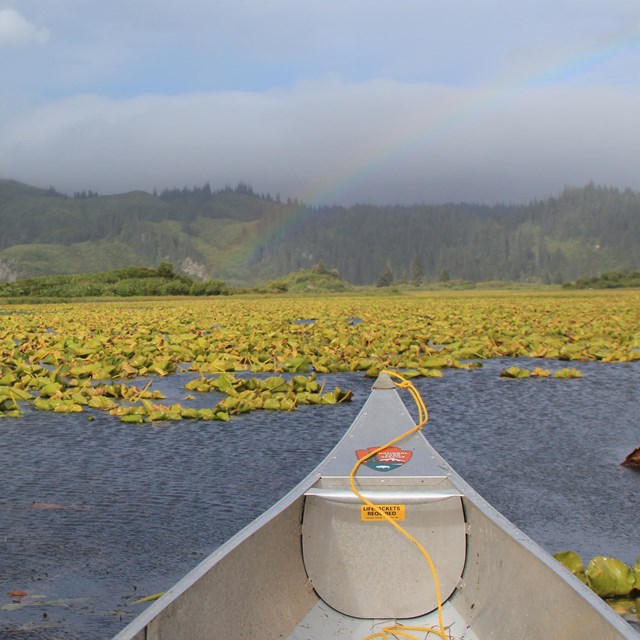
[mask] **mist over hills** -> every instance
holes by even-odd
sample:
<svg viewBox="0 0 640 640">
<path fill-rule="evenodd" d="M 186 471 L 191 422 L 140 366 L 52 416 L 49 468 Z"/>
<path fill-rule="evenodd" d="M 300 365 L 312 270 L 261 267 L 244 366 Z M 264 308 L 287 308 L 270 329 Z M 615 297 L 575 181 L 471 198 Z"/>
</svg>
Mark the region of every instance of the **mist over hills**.
<svg viewBox="0 0 640 640">
<path fill-rule="evenodd" d="M 558 195 L 524 204 L 487 205 L 458 203 L 444 205 L 380 206 L 369 205 L 317 207 L 267 194 L 256 194 L 247 183 L 214 191 L 208 186 L 167 190 L 155 195 L 141 191 L 105 196 L 86 191 L 68 197 L 52 189 L 41 189 L 11 180 L 0 180 L 0 280 L 13 280 L 45 275 L 97 272 L 131 266 L 154 266 L 161 262 L 171 262 L 176 270 L 200 279 L 220 279 L 235 283 L 256 283 L 322 262 L 352 284 L 375 284 L 383 274 L 391 274 L 394 281 L 411 280 L 421 275 L 427 281 L 449 278 L 476 281 L 503 280 L 541 282 L 558 282 L 607 271 L 637 269 L 640 261 L 640 193 L 591 184 L 578 188 L 567 188 Z"/>
</svg>

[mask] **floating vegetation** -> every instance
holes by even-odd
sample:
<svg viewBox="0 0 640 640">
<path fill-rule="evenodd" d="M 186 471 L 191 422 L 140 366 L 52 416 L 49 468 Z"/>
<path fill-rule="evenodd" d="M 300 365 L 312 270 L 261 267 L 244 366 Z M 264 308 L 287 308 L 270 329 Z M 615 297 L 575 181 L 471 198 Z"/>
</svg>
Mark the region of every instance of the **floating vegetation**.
<svg viewBox="0 0 640 640">
<path fill-rule="evenodd" d="M 527 378 L 531 376 L 530 372 L 526 369 L 521 369 L 513 366 L 508 368 L 501 370 L 500 377 L 507 378 L 515 379 L 522 378 Z"/>
<path fill-rule="evenodd" d="M 554 554 L 555 558 L 563 564 L 569 571 L 601 597 L 618 613 L 629 620 L 640 620 L 640 612 L 637 607 L 640 602 L 640 558 L 639 556 L 634 567 L 630 567 L 623 562 L 615 558 L 600 556 L 592 558 L 586 569 L 579 555 L 571 550 Z"/>
<path fill-rule="evenodd" d="M 557 379 L 582 378 L 583 374 L 580 370 L 573 368 L 563 368 L 552 374 L 550 370 L 536 367 L 531 371 L 513 366 L 500 371 L 500 377 L 514 379 L 534 377 L 542 377 L 546 378 L 551 376 Z"/>
<path fill-rule="evenodd" d="M 554 378 L 563 379 L 577 378 L 581 378 L 584 376 L 580 370 L 573 368 L 564 368 L 555 372 L 553 375 Z"/>
<path fill-rule="evenodd" d="M 374 378 L 383 368 L 401 371 L 408 377 L 438 377 L 451 368 L 472 370 L 488 358 L 524 357 L 573 362 L 629 362 L 640 359 L 640 292 L 626 291 L 548 294 L 500 293 L 435 294 L 391 297 L 239 298 L 136 300 L 14 306 L 5 313 L 0 331 L 0 417 L 21 417 L 27 404 L 38 410 L 62 413 L 108 412 L 122 420 L 135 422 L 187 419 L 225 419 L 252 409 L 290 410 L 304 404 L 333 404 L 347 399 L 330 391 L 317 392 L 307 388 L 265 389 L 239 387 L 253 375 L 284 379 L 336 373 L 356 373 Z M 198 376 L 189 391 L 215 390 L 229 397 L 205 410 L 160 402 L 164 399 L 146 383 L 154 379 L 192 371 Z M 500 375 L 513 378 L 532 377 L 576 378 L 583 374 L 571 366 L 552 373 L 548 367 L 529 369 L 510 367 Z M 217 388 L 227 380 L 238 396 Z M 137 386 L 142 378 L 146 387 Z"/>
<path fill-rule="evenodd" d="M 212 419 L 228 420 L 230 415 L 245 413 L 255 410 L 281 410 L 290 411 L 301 405 L 336 404 L 352 400 L 352 393 L 335 387 L 332 391 L 327 391 L 317 382 L 315 374 L 308 376 L 297 375 L 287 380 L 277 375 L 263 379 L 255 377 L 249 379 L 222 374 L 216 377 L 195 379 L 185 385 L 186 389 L 198 392 L 218 391 L 227 395 L 213 409 Z M 185 415 L 181 417 L 202 417 L 198 415 Z"/>
</svg>

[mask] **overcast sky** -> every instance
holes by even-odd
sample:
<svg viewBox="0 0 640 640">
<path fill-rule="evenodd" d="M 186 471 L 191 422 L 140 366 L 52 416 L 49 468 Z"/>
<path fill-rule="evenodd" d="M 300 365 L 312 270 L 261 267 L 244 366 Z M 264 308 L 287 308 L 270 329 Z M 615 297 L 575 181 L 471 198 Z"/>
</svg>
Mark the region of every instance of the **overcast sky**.
<svg viewBox="0 0 640 640">
<path fill-rule="evenodd" d="M 210 183 L 213 189 L 244 180 L 260 192 L 296 197 L 310 203 L 397 203 L 457 201 L 520 202 L 556 194 L 566 186 L 581 186 L 588 182 L 640 190 L 640 2 L 636 0 L 93 0 L 0 0 L 0 176 L 69 192 L 85 189 L 108 193 Z"/>
</svg>

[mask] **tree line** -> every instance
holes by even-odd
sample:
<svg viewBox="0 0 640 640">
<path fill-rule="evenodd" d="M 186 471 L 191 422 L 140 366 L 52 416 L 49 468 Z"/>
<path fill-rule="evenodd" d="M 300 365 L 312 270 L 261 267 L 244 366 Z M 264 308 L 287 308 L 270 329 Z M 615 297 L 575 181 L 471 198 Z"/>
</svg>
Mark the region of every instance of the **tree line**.
<svg viewBox="0 0 640 640">
<path fill-rule="evenodd" d="M 256 267 L 269 265 L 281 272 L 293 271 L 319 259 L 336 268 L 347 281 L 357 284 L 423 279 L 430 282 L 457 279 L 476 281 L 504 280 L 515 281 L 535 281 L 558 284 L 582 276 L 590 276 L 609 270 L 628 270 L 640 267 L 640 194 L 627 189 L 622 191 L 590 184 L 582 188 L 566 188 L 559 196 L 523 205 L 502 205 L 492 206 L 467 204 L 376 207 L 372 206 L 336 207 L 305 212 L 298 224 L 273 235 L 254 258 Z"/>
<path fill-rule="evenodd" d="M 79 192 L 72 198 L 61 195 L 52 187 L 44 191 L 0 180 L 0 267 L 11 262 L 17 273 L 31 273 L 28 261 L 36 254 L 17 247 L 92 245 L 86 263 L 65 267 L 85 271 L 95 269 L 89 258 L 100 253 L 103 263 L 113 259 L 113 269 L 124 265 L 116 261 L 126 255 L 128 264 L 153 265 L 166 260 L 178 268 L 187 260 L 200 264 L 211 279 L 258 282 L 277 277 L 323 262 L 352 284 L 422 283 L 453 280 L 486 281 L 495 280 L 561 283 L 606 272 L 624 272 L 640 268 L 640 194 L 629 189 L 622 190 L 590 184 L 579 188 L 566 188 L 559 195 L 523 204 L 486 205 L 470 203 L 398 205 L 310 206 L 290 198 L 257 193 L 247 182 L 215 190 L 208 185 L 167 189 L 155 194 L 140 192 L 104 197 L 92 192 Z M 50 273 L 69 273 L 52 259 Z M 218 256 L 226 251 L 223 274 Z"/>
</svg>

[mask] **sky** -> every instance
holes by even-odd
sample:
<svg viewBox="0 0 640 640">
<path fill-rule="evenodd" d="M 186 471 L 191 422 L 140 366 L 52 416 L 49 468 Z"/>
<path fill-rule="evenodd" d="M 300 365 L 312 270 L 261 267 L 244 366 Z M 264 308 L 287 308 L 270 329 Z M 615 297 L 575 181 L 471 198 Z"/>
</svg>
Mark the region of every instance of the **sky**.
<svg viewBox="0 0 640 640">
<path fill-rule="evenodd" d="M 67 193 L 89 189 L 104 194 L 210 184 L 215 189 L 245 181 L 257 192 L 296 198 L 310 204 L 496 202 L 519 203 L 558 194 L 563 188 L 589 183 L 640 190 L 640 2 L 634 0 L 179 0 L 0 0 L 0 176 Z"/>
</svg>

